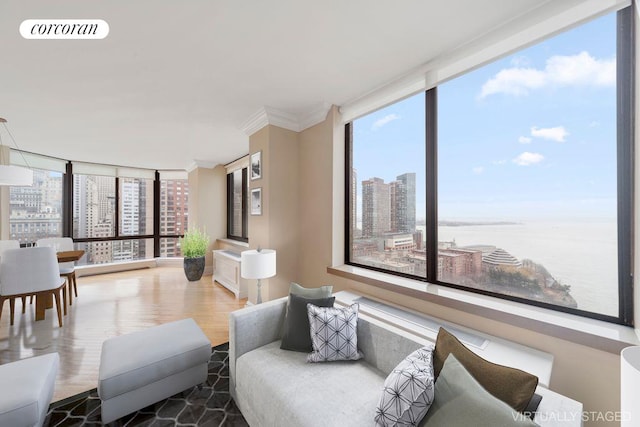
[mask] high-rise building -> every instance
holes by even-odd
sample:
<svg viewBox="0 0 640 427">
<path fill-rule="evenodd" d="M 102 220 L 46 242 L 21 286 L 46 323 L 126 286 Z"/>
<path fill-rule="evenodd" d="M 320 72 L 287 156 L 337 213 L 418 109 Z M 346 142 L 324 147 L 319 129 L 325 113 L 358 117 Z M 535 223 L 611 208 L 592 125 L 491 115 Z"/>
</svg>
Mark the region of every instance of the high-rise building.
<svg viewBox="0 0 640 427">
<path fill-rule="evenodd" d="M 62 236 L 62 219 L 61 215 L 62 203 L 62 177 L 60 173 L 34 169 L 34 175 L 33 186 L 27 187 L 11 186 L 10 191 L 10 238 L 26 244 L 32 243 L 41 238 Z"/>
<path fill-rule="evenodd" d="M 182 235 L 188 228 L 188 198 L 189 194 L 188 181 L 185 178 L 176 180 L 161 180 L 160 203 L 160 235 Z M 180 248 L 177 246 L 178 238 L 160 238 L 160 250 L 161 256 L 171 257 L 180 256 Z"/>
<path fill-rule="evenodd" d="M 390 230 L 397 233 L 411 233 L 415 232 L 416 226 L 416 173 L 406 173 L 396 177 L 397 180 L 389 184 L 390 188 Z"/>
<path fill-rule="evenodd" d="M 368 180 L 362 181 L 362 233 L 364 238 L 373 237 L 379 237 L 390 230 L 390 207 L 389 184 L 385 184 L 382 179 L 375 177 Z"/>
</svg>

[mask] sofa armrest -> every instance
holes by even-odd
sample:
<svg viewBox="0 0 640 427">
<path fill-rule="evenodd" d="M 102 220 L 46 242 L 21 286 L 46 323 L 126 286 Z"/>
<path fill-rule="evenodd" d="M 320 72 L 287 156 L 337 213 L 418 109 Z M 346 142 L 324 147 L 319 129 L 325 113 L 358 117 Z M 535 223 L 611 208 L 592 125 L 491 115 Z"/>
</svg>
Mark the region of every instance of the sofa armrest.
<svg viewBox="0 0 640 427">
<path fill-rule="evenodd" d="M 540 386 L 538 386 L 535 392 L 543 397 L 536 412 L 534 420 L 540 427 L 581 427 L 583 424 L 583 405 L 579 402 Z"/>
<path fill-rule="evenodd" d="M 230 393 L 235 399 L 236 360 L 244 354 L 279 339 L 283 325 L 288 297 L 274 300 L 242 309 L 229 313 L 229 359 Z"/>
</svg>

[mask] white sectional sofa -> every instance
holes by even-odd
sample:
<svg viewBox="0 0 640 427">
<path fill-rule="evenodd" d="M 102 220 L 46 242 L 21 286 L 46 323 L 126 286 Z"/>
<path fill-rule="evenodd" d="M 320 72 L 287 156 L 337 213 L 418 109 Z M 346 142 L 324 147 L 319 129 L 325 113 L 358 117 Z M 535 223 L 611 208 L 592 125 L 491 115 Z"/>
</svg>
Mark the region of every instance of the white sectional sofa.
<svg viewBox="0 0 640 427">
<path fill-rule="evenodd" d="M 252 426 L 373 426 L 376 408 L 385 379 L 395 366 L 413 351 L 425 345 L 419 338 L 413 339 L 410 334 L 401 333 L 361 314 L 358 320 L 358 346 L 364 355 L 363 359 L 356 362 L 307 363 L 305 353 L 280 350 L 280 341 L 287 301 L 287 297 L 230 313 L 230 341 L 229 354 L 230 376 L 230 392 L 248 423 Z M 543 396 L 534 421 L 541 426 L 581 426 L 582 404 L 538 385 L 536 393 Z"/>
</svg>

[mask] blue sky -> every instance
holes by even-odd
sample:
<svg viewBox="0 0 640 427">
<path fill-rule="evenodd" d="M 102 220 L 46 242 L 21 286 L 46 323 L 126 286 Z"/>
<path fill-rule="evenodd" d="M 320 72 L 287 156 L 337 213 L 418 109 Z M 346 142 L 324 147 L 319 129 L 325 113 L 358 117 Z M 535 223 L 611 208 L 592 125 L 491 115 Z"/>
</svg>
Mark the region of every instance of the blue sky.
<svg viewBox="0 0 640 427">
<path fill-rule="evenodd" d="M 444 219 L 481 219 L 504 220 L 595 218 L 615 218 L 616 196 L 616 105 L 615 86 L 616 18 L 614 13 L 554 37 L 443 84 L 438 87 L 438 190 L 439 218 Z M 417 172 L 417 217 L 423 219 L 425 210 L 424 94 L 422 93 L 359 119 L 354 122 L 354 166 L 357 170 L 359 193 L 361 181 L 376 176 L 388 182 L 404 172 Z"/>
</svg>

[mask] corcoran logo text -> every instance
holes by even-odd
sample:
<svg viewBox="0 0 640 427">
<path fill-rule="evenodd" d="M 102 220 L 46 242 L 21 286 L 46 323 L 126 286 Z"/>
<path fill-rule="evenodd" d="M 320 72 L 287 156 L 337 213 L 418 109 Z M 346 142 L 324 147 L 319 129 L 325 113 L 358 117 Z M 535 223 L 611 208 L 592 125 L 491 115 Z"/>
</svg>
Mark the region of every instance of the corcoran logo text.
<svg viewBox="0 0 640 427">
<path fill-rule="evenodd" d="M 97 19 L 29 19 L 23 21 L 20 26 L 20 33 L 24 39 L 103 39 L 109 34 L 109 24 L 103 20 Z"/>
</svg>

